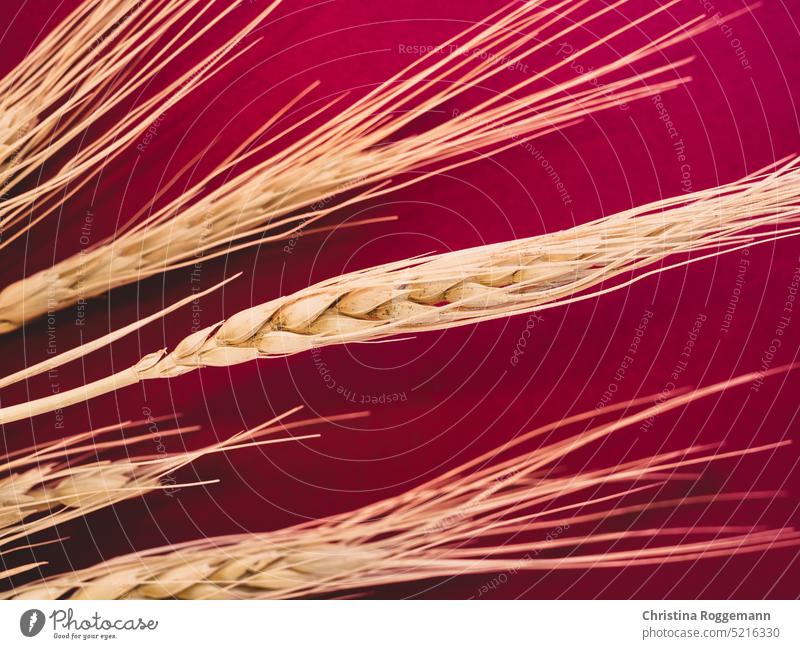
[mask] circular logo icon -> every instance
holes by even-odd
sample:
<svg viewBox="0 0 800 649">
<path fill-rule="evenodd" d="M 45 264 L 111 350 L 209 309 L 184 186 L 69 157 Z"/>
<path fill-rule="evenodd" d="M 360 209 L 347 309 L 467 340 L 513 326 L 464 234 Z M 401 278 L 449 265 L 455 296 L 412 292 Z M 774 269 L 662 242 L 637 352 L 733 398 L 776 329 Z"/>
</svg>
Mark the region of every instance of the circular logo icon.
<svg viewBox="0 0 800 649">
<path fill-rule="evenodd" d="M 20 629 L 23 635 L 27 637 L 32 637 L 40 633 L 44 626 L 45 622 L 45 617 L 43 612 L 37 609 L 31 609 L 24 612 L 20 619 Z"/>
</svg>

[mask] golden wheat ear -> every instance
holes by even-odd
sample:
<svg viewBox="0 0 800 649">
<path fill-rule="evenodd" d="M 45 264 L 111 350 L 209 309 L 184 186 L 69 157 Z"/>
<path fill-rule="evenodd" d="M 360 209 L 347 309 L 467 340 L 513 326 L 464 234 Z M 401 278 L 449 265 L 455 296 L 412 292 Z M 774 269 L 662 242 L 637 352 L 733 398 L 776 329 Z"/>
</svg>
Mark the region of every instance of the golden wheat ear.
<svg viewBox="0 0 800 649">
<path fill-rule="evenodd" d="M 611 30 L 600 22 L 628 0 L 586 12 L 587 2 L 541 1 L 510 4 L 442 44 L 342 109 L 344 97 L 332 101 L 286 127 L 280 126 L 294 107 L 304 101 L 312 86 L 275 114 L 218 169 L 145 218 L 135 214 L 114 238 L 18 282 L 0 293 L 0 331 L 16 329 L 29 320 L 149 276 L 261 243 L 296 237 L 333 210 L 390 192 L 431 176 L 574 124 L 586 115 L 666 91 L 686 81 L 674 72 L 690 59 L 659 65 L 640 73 L 630 73 L 635 65 L 706 29 L 711 23 L 702 15 L 658 34 L 645 45 L 634 49 L 618 39 L 671 9 L 675 0 Z M 488 99 L 479 99 L 481 86 L 536 53 L 549 52 L 571 38 L 580 41 L 588 33 L 597 34 L 588 46 L 572 46 L 544 68 L 524 73 Z M 615 50 L 606 64 L 589 66 L 582 62 L 606 45 Z M 444 112 L 437 125 L 418 131 L 415 119 Z M 314 118 L 329 115 L 326 122 L 302 135 L 297 135 Z M 263 159 L 262 151 L 279 143 L 282 150 Z M 556 84 L 552 80 L 554 75 L 567 77 Z M 420 132 L 403 136 L 409 128 Z"/>
<path fill-rule="evenodd" d="M 293 354 L 328 345 L 371 341 L 398 335 L 444 329 L 554 307 L 599 296 L 675 267 L 800 233 L 796 224 L 800 215 L 800 157 L 723 186 L 663 200 L 556 233 L 447 253 L 429 258 L 400 261 L 336 277 L 289 295 L 246 309 L 218 324 L 186 336 L 172 352 L 156 351 L 125 370 L 82 387 L 0 409 L 0 424 L 48 412 L 145 380 L 174 377 L 207 366 L 229 366 L 252 360 Z M 62 363 L 57 357 L 12 375 L 19 381 Z M 652 266 L 673 254 L 695 254 L 671 265 Z M 115 336 L 111 334 L 86 346 L 87 353 Z M 63 356 L 64 363 L 83 354 L 79 347 Z"/>
<path fill-rule="evenodd" d="M 317 438 L 318 434 L 287 435 L 291 430 L 304 429 L 324 421 L 318 418 L 293 421 L 289 418 L 301 409 L 295 408 L 256 427 L 198 449 L 169 452 L 160 445 L 170 437 L 186 438 L 188 434 L 197 431 L 196 427 L 171 428 L 159 429 L 163 419 L 154 418 L 112 426 L 76 435 L 38 447 L 25 448 L 0 457 L 0 552 L 33 534 L 56 528 L 61 524 L 114 504 L 160 490 L 170 492 L 183 488 L 214 484 L 217 480 L 179 482 L 174 475 L 178 470 L 208 455 L 286 442 Z M 123 439 L 103 440 L 109 433 L 133 430 L 146 425 L 151 432 L 137 435 L 128 435 Z M 119 449 L 127 451 L 125 457 L 104 459 L 100 455 Z M 333 418 L 339 420 L 362 416 L 362 412 Z"/>
<path fill-rule="evenodd" d="M 0 230 L 4 233 L 1 249 L 51 213 L 136 140 L 159 118 L 211 77 L 249 48 L 238 43 L 271 13 L 281 0 L 266 4 L 247 25 L 171 81 L 162 81 L 164 72 L 183 68 L 182 57 L 236 9 L 239 3 L 221 3 L 194 0 L 85 0 L 47 35 L 16 67 L 0 80 Z M 53 173 L 39 179 L 42 167 L 81 138 L 81 148 Z M 139 95 L 147 97 L 106 128 L 102 122 Z"/>
<path fill-rule="evenodd" d="M 361 591 L 388 584 L 468 574 L 658 565 L 758 552 L 800 545 L 800 534 L 790 529 L 763 530 L 749 526 L 716 526 L 630 527 L 629 516 L 659 510 L 672 511 L 692 505 L 775 497 L 775 493 L 758 491 L 662 499 L 657 494 L 666 481 L 694 479 L 696 469 L 710 462 L 773 451 L 786 442 L 722 453 L 714 445 L 698 446 L 571 473 L 566 469 L 575 453 L 654 416 L 754 380 L 754 373 L 660 401 L 655 397 L 588 412 L 541 427 L 441 475 L 409 491 L 347 513 L 264 534 L 224 536 L 161 547 L 112 559 L 92 567 L 29 584 L 4 594 L 8 597 L 41 599 L 60 598 L 105 599 L 138 598 L 289 598 Z M 559 432 L 582 422 L 584 430 L 565 436 Z M 536 450 L 524 452 L 519 449 L 538 442 Z M 610 526 L 623 527 L 623 531 L 608 531 Z M 616 421 L 608 415 L 622 411 Z"/>
</svg>

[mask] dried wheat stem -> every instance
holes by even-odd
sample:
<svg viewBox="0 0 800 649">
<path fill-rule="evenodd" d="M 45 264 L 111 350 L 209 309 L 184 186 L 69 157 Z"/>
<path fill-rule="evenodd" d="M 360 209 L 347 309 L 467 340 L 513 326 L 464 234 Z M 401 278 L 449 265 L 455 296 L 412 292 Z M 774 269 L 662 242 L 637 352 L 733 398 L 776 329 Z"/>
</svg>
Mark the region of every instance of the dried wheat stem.
<svg viewBox="0 0 800 649">
<path fill-rule="evenodd" d="M 4 377 L 0 380 L 0 389 L 32 376 L 41 374 L 111 344 L 151 323 L 163 318 L 167 315 L 218 290 L 230 282 L 240 277 L 242 273 L 237 273 L 232 276 L 214 285 L 207 290 L 196 292 L 158 311 L 131 324 L 113 331 L 108 335 L 63 353 L 27 367 L 20 371 Z"/>
<path fill-rule="evenodd" d="M 714 461 L 773 450 L 781 443 L 722 454 L 703 445 L 571 474 L 562 471 L 571 453 L 649 417 L 754 379 L 750 374 L 646 407 L 628 404 L 621 420 L 590 425 L 583 431 L 558 441 L 545 441 L 536 451 L 508 453 L 511 449 L 578 422 L 592 422 L 618 408 L 590 412 L 534 430 L 514 442 L 471 461 L 401 495 L 344 514 L 265 534 L 217 537 L 143 551 L 6 592 L 6 597 L 115 599 L 128 598 L 286 598 L 358 591 L 381 585 L 447 576 L 507 571 L 610 567 L 672 563 L 799 545 L 800 533 L 786 529 L 755 531 L 746 526 L 650 528 L 600 532 L 599 526 L 629 514 L 719 501 L 773 497 L 774 493 L 758 492 L 661 500 L 656 493 L 666 480 L 694 477 L 685 470 Z"/>
<path fill-rule="evenodd" d="M 14 330 L 31 319 L 151 275 L 259 243 L 291 237 L 337 208 L 391 191 L 574 123 L 585 115 L 668 90 L 685 79 L 664 77 L 689 59 L 630 75 L 630 66 L 696 34 L 710 25 L 701 15 L 631 51 L 622 44 L 613 61 L 586 70 L 558 84 L 549 83 L 550 74 L 566 70 L 598 47 L 612 42 L 675 4 L 675 0 L 574 51 L 488 99 L 473 102 L 426 131 L 397 139 L 397 134 L 419 117 L 461 97 L 524 58 L 592 29 L 596 21 L 629 0 L 621 0 L 583 16 L 574 15 L 585 3 L 538 1 L 511 4 L 489 16 L 488 25 L 471 27 L 447 42 L 440 57 L 424 56 L 323 123 L 263 160 L 253 163 L 260 152 L 298 132 L 307 123 L 340 103 L 337 99 L 275 134 L 270 132 L 307 92 L 303 93 L 260 128 L 233 156 L 174 200 L 141 220 L 137 214 L 114 238 L 14 284 L 0 292 L 0 331 Z M 390 179 L 413 170 L 423 171 L 389 187 Z M 629 76 L 609 80 L 609 76 L 622 71 Z M 350 194 L 344 202 L 333 197 Z"/>
<path fill-rule="evenodd" d="M 128 369 L 80 388 L 0 409 L 0 423 L 6 423 L 71 405 L 146 379 L 170 378 L 207 366 L 228 366 L 259 358 L 288 355 L 327 345 L 369 341 L 405 333 L 443 329 L 558 306 L 615 290 L 670 267 L 662 266 L 645 273 L 635 272 L 673 254 L 712 251 L 681 263 L 688 263 L 755 244 L 797 234 L 795 223 L 800 215 L 800 159 L 795 159 L 770 172 L 761 172 L 731 184 L 657 202 L 556 233 L 384 265 L 330 279 L 296 293 L 241 311 L 223 322 L 189 335 L 170 352 L 160 351 L 148 355 Z M 632 279 L 601 288 L 600 283 L 634 272 Z"/>
</svg>

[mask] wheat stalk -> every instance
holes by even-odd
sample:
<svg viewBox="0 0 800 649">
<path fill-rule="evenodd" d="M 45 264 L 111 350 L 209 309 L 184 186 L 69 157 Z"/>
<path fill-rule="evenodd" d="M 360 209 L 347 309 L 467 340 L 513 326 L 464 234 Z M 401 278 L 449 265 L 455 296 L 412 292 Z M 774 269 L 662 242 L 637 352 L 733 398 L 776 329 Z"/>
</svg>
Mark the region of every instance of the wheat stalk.
<svg viewBox="0 0 800 649">
<path fill-rule="evenodd" d="M 172 68 L 183 53 L 203 39 L 238 6 L 234 2 L 213 13 L 212 8 L 224 3 L 196 0 L 84 0 L 0 81 L 0 230 L 3 234 L 1 249 L 55 210 L 99 172 L 169 109 L 249 48 L 241 48 L 239 54 L 230 54 L 241 40 L 276 7 L 280 0 L 271 3 L 243 28 L 175 79 L 164 83 L 159 75 Z M 102 122 L 146 90 L 147 97 L 106 128 Z M 65 151 L 69 158 L 55 172 L 40 178 L 43 167 Z M 69 147 L 81 138 L 81 148 L 70 154 Z M 8 231 L 24 222 L 10 237 Z"/>
<path fill-rule="evenodd" d="M 119 440 L 99 441 L 105 434 L 144 425 L 150 427 L 159 423 L 158 419 L 125 423 L 71 436 L 38 448 L 26 448 L 0 457 L 0 548 L 103 508 L 157 490 L 174 490 L 186 487 L 213 484 L 216 480 L 180 483 L 169 476 L 200 458 L 211 454 L 277 443 L 314 438 L 315 434 L 264 439 L 275 433 L 282 433 L 322 422 L 319 418 L 288 423 L 283 421 L 300 409 L 296 408 L 260 425 L 199 449 L 168 452 L 159 449 L 154 453 L 132 452 L 122 459 L 87 459 L 114 449 L 129 449 L 141 443 L 158 441 L 196 431 L 196 426 L 159 430 Z M 336 418 L 351 418 L 361 413 Z"/>
<path fill-rule="evenodd" d="M 702 31 L 711 23 L 699 16 L 630 52 L 622 45 L 611 62 L 576 74 L 560 84 L 549 83 L 549 77 L 576 64 L 583 57 L 672 7 L 678 0 L 669 3 L 580 48 L 486 100 L 477 101 L 467 96 L 469 107 L 428 130 L 399 138 L 395 136 L 421 116 L 448 105 L 524 58 L 583 32 L 628 0 L 622 0 L 584 16 L 572 16 L 586 3 L 537 1 L 511 4 L 488 17 L 483 25 L 473 26 L 443 44 L 445 54 L 424 56 L 323 123 L 263 160 L 253 163 L 260 152 L 287 139 L 314 118 L 338 107 L 341 97 L 275 134 L 270 131 L 308 91 L 302 93 L 274 116 L 216 170 L 164 206 L 141 220 L 141 211 L 113 238 L 14 284 L 0 292 L 0 331 L 16 329 L 27 321 L 149 276 L 255 244 L 293 237 L 335 209 L 391 191 L 572 124 L 585 115 L 668 90 L 686 79 L 657 80 L 689 59 L 606 82 L 610 75 L 629 70 L 630 66 Z M 416 170 L 411 178 L 388 186 L 389 179 Z M 251 165 L 241 174 L 235 170 Z M 344 193 L 346 200 L 333 200 Z"/>
<path fill-rule="evenodd" d="M 747 527 L 673 527 L 601 532 L 599 526 L 617 517 L 692 504 L 771 497 L 774 493 L 756 492 L 662 500 L 653 495 L 668 480 L 694 477 L 687 470 L 709 462 L 777 449 L 782 443 L 723 453 L 708 450 L 714 446 L 699 446 L 570 474 L 562 472 L 570 454 L 648 418 L 754 379 L 753 374 L 673 397 L 648 407 L 639 407 L 644 400 L 594 411 L 541 427 L 405 493 L 347 513 L 264 534 L 226 536 L 193 541 L 130 554 L 88 568 L 27 585 L 6 593 L 6 597 L 41 599 L 60 598 L 109 599 L 134 598 L 289 598 L 363 590 L 387 584 L 456 575 L 529 570 L 581 569 L 684 562 L 798 545 L 800 533 L 786 529 L 755 531 Z M 585 431 L 554 442 L 547 441 L 557 430 L 624 409 L 618 420 L 589 426 Z M 535 451 L 522 453 L 512 449 L 541 438 L 546 440 Z M 649 502 L 627 503 L 635 495 L 649 495 Z M 642 547 L 630 548 L 633 541 L 640 541 Z"/>
<path fill-rule="evenodd" d="M 379 266 L 330 279 L 293 294 L 239 312 L 222 323 L 194 332 L 179 343 L 172 352 L 160 351 L 149 354 L 128 369 L 72 390 L 0 409 L 0 423 L 6 423 L 71 405 L 143 380 L 175 377 L 206 366 L 228 366 L 251 360 L 292 354 L 328 345 L 370 341 L 401 334 L 443 329 L 559 306 L 619 289 L 672 266 L 661 266 L 646 272 L 635 272 L 676 253 L 706 252 L 679 263 L 684 264 L 798 233 L 794 222 L 800 217 L 800 159 L 795 159 L 770 172 L 761 172 L 723 186 L 663 200 L 556 233 Z M 14 381 L 29 377 L 59 363 L 57 357 L 13 374 Z M 633 278 L 596 288 L 612 279 L 633 273 Z M 64 358 L 74 358 L 82 353 L 79 347 Z"/>
</svg>

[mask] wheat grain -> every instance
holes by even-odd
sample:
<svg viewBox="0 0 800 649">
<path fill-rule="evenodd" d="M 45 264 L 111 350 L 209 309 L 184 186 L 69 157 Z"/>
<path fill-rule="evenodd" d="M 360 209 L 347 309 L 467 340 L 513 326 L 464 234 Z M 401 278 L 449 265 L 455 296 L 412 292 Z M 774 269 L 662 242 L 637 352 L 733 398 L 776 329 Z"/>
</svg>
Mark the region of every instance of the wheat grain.
<svg viewBox="0 0 800 649">
<path fill-rule="evenodd" d="M 238 7 L 234 2 L 215 12 L 211 8 L 222 3 L 193 0 L 84 0 L 0 81 L 0 230 L 4 234 L 1 249 L 53 211 L 85 184 L 172 107 L 241 54 L 230 54 L 244 37 L 272 11 L 280 0 L 270 3 L 244 27 L 175 79 L 164 83 L 159 76 Z M 146 90 L 148 96 L 106 128 L 102 122 Z M 44 165 L 66 151 L 68 158 L 55 172 L 40 178 Z M 81 149 L 70 154 L 69 147 L 81 138 Z M 23 223 L 11 236 L 10 229 Z M 33 179 L 36 186 L 25 188 Z"/>
<path fill-rule="evenodd" d="M 366 590 L 381 585 L 462 574 L 655 565 L 768 550 L 800 544 L 800 534 L 790 529 L 752 530 L 746 526 L 650 528 L 601 533 L 599 525 L 645 511 L 746 498 L 771 498 L 775 493 L 755 492 L 661 500 L 654 494 L 667 480 L 692 478 L 687 470 L 707 463 L 776 449 L 781 443 L 722 453 L 700 446 L 571 474 L 562 471 L 570 454 L 648 418 L 755 379 L 753 373 L 641 408 L 642 400 L 587 413 L 541 427 L 405 493 L 351 512 L 264 534 L 224 536 L 153 549 L 113 559 L 95 566 L 27 585 L 6 593 L 5 597 L 110 599 L 133 598 L 287 598 Z M 556 442 L 547 441 L 531 453 L 512 450 L 579 422 L 591 422 L 586 430 Z M 598 418 L 624 408 L 623 417 L 609 423 L 592 424 Z M 630 499 L 649 494 L 649 501 L 629 503 Z M 632 550 L 634 540 L 643 544 Z"/>
<path fill-rule="evenodd" d="M 800 216 L 800 159 L 795 159 L 770 172 L 760 172 L 724 186 L 663 200 L 556 233 L 449 253 L 425 259 L 406 260 L 336 277 L 292 294 L 239 312 L 222 323 L 190 334 L 169 353 L 161 351 L 146 355 L 137 364 L 112 376 L 59 394 L 0 409 L 0 423 L 6 423 L 71 405 L 143 380 L 174 377 L 207 366 L 228 366 L 254 359 L 288 355 L 328 345 L 369 341 L 401 334 L 441 329 L 560 306 L 606 293 L 672 268 L 664 265 L 643 273 L 639 270 L 676 253 L 705 253 L 679 263 L 684 264 L 798 233 L 794 224 Z M 16 381 L 41 372 L 41 365 L 15 373 Z M 596 288 L 612 279 L 633 273 L 633 278 Z M 82 354 L 78 348 L 69 357 Z"/>
<path fill-rule="evenodd" d="M 443 44 L 441 59 L 424 56 L 318 127 L 265 160 L 252 164 L 259 152 L 289 136 L 317 116 L 338 105 L 337 100 L 256 145 L 306 93 L 302 93 L 261 128 L 232 157 L 173 201 L 141 220 L 137 215 L 112 239 L 7 287 L 0 294 L 0 331 L 14 330 L 29 320 L 149 276 L 255 244 L 292 237 L 308 228 L 310 224 L 342 206 L 375 197 L 569 125 L 585 115 L 668 90 L 685 81 L 680 78 L 658 80 L 690 59 L 653 68 L 647 72 L 607 81 L 608 77 L 707 28 L 710 23 L 699 16 L 629 52 L 622 46 L 611 62 L 576 73 L 560 84 L 550 84 L 548 75 L 568 69 L 591 52 L 674 6 L 675 0 L 563 57 L 487 100 L 475 101 L 434 127 L 415 135 L 395 137 L 418 117 L 445 106 L 527 56 L 584 31 L 628 0 L 622 0 L 582 17 L 572 17 L 584 3 L 535 1 L 507 6 L 487 18 L 488 26 L 474 26 Z M 418 172 L 398 184 L 386 185 L 390 179 L 411 171 Z M 251 168 L 226 181 L 228 175 L 249 164 Z M 351 194 L 345 201 L 333 199 L 341 194 Z"/>
</svg>

